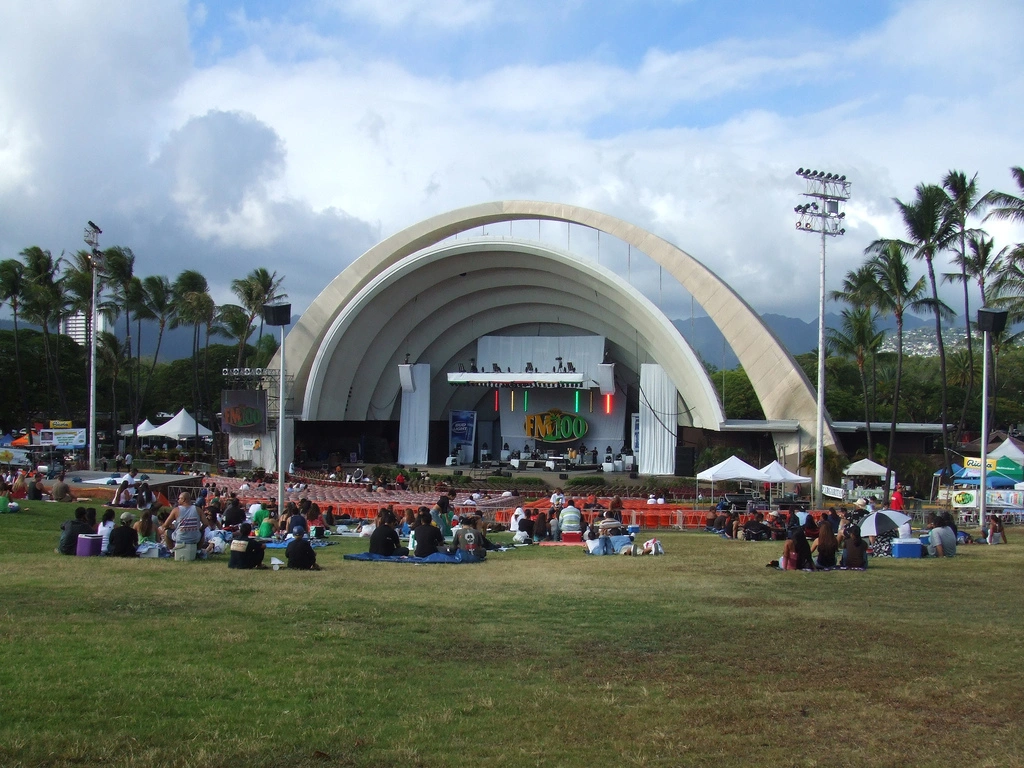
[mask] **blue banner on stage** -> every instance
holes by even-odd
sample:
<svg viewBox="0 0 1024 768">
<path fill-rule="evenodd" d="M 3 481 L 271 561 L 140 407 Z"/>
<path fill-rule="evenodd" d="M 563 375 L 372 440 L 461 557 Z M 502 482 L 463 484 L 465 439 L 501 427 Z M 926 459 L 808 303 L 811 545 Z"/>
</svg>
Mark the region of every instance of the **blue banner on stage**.
<svg viewBox="0 0 1024 768">
<path fill-rule="evenodd" d="M 467 446 L 469 461 L 472 461 L 472 453 L 475 440 L 475 432 L 477 415 L 476 411 L 458 411 L 454 410 L 449 412 L 449 446 L 450 452 L 464 453 L 463 446 Z"/>
</svg>

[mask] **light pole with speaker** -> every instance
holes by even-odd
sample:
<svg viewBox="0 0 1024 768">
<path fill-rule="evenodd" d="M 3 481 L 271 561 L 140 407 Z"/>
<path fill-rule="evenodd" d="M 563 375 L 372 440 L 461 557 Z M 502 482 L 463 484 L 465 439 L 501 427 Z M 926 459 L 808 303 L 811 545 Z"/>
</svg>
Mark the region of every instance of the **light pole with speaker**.
<svg viewBox="0 0 1024 768">
<path fill-rule="evenodd" d="M 291 323 L 291 304 L 269 304 L 263 306 L 263 318 L 266 325 L 280 327 L 280 344 L 279 351 L 280 361 L 277 457 L 278 469 L 278 515 L 283 514 L 284 508 L 285 477 L 287 465 L 284 454 L 284 421 L 285 399 L 285 327 Z"/>
<path fill-rule="evenodd" d="M 1005 330 L 1008 312 L 1004 310 L 982 307 L 977 311 L 977 324 L 983 335 L 983 367 L 980 456 L 979 511 L 979 523 L 983 537 L 987 508 L 987 464 L 989 435 L 988 412 L 988 380 L 991 334 L 998 334 Z"/>
</svg>

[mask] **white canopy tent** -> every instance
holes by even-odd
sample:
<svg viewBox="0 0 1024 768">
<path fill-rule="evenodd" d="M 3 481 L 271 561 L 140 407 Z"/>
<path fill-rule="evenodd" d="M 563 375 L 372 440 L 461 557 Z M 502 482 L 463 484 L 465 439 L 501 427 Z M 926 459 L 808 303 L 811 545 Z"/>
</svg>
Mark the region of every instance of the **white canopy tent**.
<svg viewBox="0 0 1024 768">
<path fill-rule="evenodd" d="M 1017 446 L 1011 438 L 1008 438 L 995 449 L 987 453 L 988 458 L 1000 458 L 1005 457 L 1018 464 L 1024 464 L 1024 450 Z"/>
<path fill-rule="evenodd" d="M 697 474 L 696 478 L 699 496 L 699 484 L 700 480 L 712 482 L 712 500 L 714 500 L 714 485 L 715 481 L 736 480 L 746 480 L 766 482 L 769 478 L 762 471 L 746 463 L 734 455 L 716 465 Z"/>
<path fill-rule="evenodd" d="M 141 437 L 145 437 L 149 435 L 154 426 L 147 418 L 135 428 L 134 433 Z M 122 429 L 119 433 L 123 436 L 129 436 L 133 434 L 133 429 Z"/>
<path fill-rule="evenodd" d="M 858 476 L 877 477 L 884 478 L 887 472 L 887 468 L 869 459 L 866 458 L 851 464 L 843 470 L 843 475 L 850 476 Z"/>
<path fill-rule="evenodd" d="M 793 473 L 780 464 L 776 459 L 769 464 L 760 469 L 768 477 L 771 484 L 802 483 L 812 482 L 812 478 Z M 769 491 L 769 504 L 772 502 L 771 491 Z"/>
<path fill-rule="evenodd" d="M 146 437 L 166 437 L 180 440 L 198 436 L 203 437 L 212 435 L 212 431 L 201 424 L 197 425 L 195 420 L 184 408 L 171 419 L 163 424 L 154 427 L 146 433 Z"/>
</svg>

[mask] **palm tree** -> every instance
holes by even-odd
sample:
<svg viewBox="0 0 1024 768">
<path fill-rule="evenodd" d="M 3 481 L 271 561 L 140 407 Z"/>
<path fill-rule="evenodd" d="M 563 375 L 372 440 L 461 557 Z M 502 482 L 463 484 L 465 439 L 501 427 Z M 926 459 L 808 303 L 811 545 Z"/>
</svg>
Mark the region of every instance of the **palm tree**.
<svg viewBox="0 0 1024 768">
<path fill-rule="evenodd" d="M 836 301 L 841 301 L 854 306 L 872 307 L 877 308 L 877 298 L 875 294 L 875 276 L 869 263 L 866 263 L 857 269 L 847 272 L 842 284 L 842 289 L 831 291 L 831 298 Z M 875 421 L 875 409 L 877 401 L 877 348 L 871 351 L 872 380 L 871 415 L 871 420 Z"/>
<path fill-rule="evenodd" d="M 148 318 L 156 321 L 158 325 L 158 336 L 153 357 L 140 398 L 141 402 L 145 403 L 158 359 L 164 333 L 169 323 L 173 321 L 177 311 L 173 297 L 173 290 L 170 282 L 166 276 L 151 275 L 143 278 L 141 299 L 143 303 L 143 311 Z"/>
<path fill-rule="evenodd" d="M 938 296 L 934 265 L 934 256 L 949 247 L 954 232 L 946 213 L 950 200 L 942 188 L 935 185 L 921 184 L 916 187 L 916 199 L 910 203 L 894 200 L 901 214 L 912 250 L 912 258 L 925 260 L 934 310 L 936 339 L 940 368 L 941 413 L 941 432 L 944 462 L 947 473 L 951 474 L 949 450 L 946 359 L 942 333 L 942 313 Z"/>
<path fill-rule="evenodd" d="M 984 219 L 995 218 L 1024 224 L 1024 168 L 1018 166 L 1010 169 L 1011 173 L 1020 191 L 1020 195 L 1015 195 L 992 190 L 983 197 L 985 204 L 992 208 Z"/>
<path fill-rule="evenodd" d="M 14 342 L 15 364 L 23 414 L 27 424 L 30 419 L 20 357 L 18 319 L 25 291 L 24 264 L 16 259 L 8 259 L 0 262 L 0 301 L 6 301 L 11 305 L 14 325 Z"/>
<path fill-rule="evenodd" d="M 24 277 L 26 285 L 23 300 L 23 313 L 26 318 L 42 327 L 44 352 L 47 368 L 52 370 L 57 393 L 59 407 L 65 418 L 70 416 L 59 367 L 59 345 L 51 346 L 50 327 L 58 324 L 67 311 L 68 299 L 60 278 L 60 258 L 54 259 L 50 252 L 34 245 L 23 250 L 21 254 L 25 259 Z"/>
<path fill-rule="evenodd" d="M 985 206 L 984 198 L 979 198 L 976 174 L 968 180 L 963 171 L 949 171 L 943 180 L 942 185 L 948 196 L 946 216 L 950 226 L 951 242 L 954 254 L 954 263 L 960 267 L 959 278 L 963 286 L 964 315 L 967 355 L 973 359 L 973 336 L 971 330 L 971 317 L 967 268 L 967 241 L 970 236 L 977 236 L 978 232 L 968 228 L 968 218 L 979 215 Z M 969 377 L 964 400 L 953 443 L 959 443 L 966 419 L 967 407 L 973 393 L 975 384 L 973 364 L 968 369 Z M 949 278 L 944 274 L 944 280 Z"/>
<path fill-rule="evenodd" d="M 226 304 L 219 307 L 218 314 L 218 322 L 223 332 L 227 337 L 238 341 L 238 347 L 237 366 L 242 366 L 243 354 L 246 344 L 254 329 L 252 319 L 243 307 L 232 304 Z"/>
<path fill-rule="evenodd" d="M 262 308 L 265 304 L 269 304 L 287 298 L 287 294 L 280 291 L 284 278 L 278 278 L 276 272 L 270 273 L 265 267 L 258 267 L 251 272 L 244 279 L 232 281 L 232 290 L 239 298 L 241 304 L 249 314 L 250 323 L 260 316 L 260 327 L 257 342 L 262 339 L 263 331 Z"/>
<path fill-rule="evenodd" d="M 841 329 L 828 329 L 827 344 L 841 355 L 853 358 L 857 366 L 861 380 L 864 402 L 864 410 L 868 455 L 872 456 L 871 425 L 869 395 L 865 370 L 865 366 L 868 356 L 878 349 L 884 337 L 884 332 L 879 332 L 876 327 L 877 313 L 867 306 L 853 306 L 842 311 Z"/>
<path fill-rule="evenodd" d="M 115 440 L 117 439 L 119 426 L 117 403 L 117 390 L 120 374 L 126 363 L 124 349 L 116 334 L 106 331 L 102 331 L 97 334 L 97 363 L 98 373 L 101 368 L 111 380 L 111 429 Z"/>
<path fill-rule="evenodd" d="M 199 369 L 200 329 L 205 323 L 206 309 L 210 300 L 206 278 L 196 270 L 183 270 L 175 280 L 172 287 L 173 298 L 177 309 L 176 314 L 171 321 L 171 327 L 176 328 L 185 325 L 191 325 L 193 329 L 192 353 L 193 365 L 192 392 L 194 410 L 198 419 L 200 406 L 201 392 Z"/>
<path fill-rule="evenodd" d="M 873 255 L 869 262 L 874 281 L 871 287 L 872 305 L 876 307 L 883 316 L 892 316 L 896 322 L 896 370 L 893 388 L 893 403 L 888 448 L 887 473 L 884 488 L 889 489 L 891 482 L 891 469 L 895 448 L 896 425 L 898 417 L 903 366 L 903 344 L 904 316 L 906 312 L 924 308 L 928 301 L 925 297 L 926 286 L 923 276 L 912 283 L 906 256 L 912 249 L 909 244 L 896 240 L 878 240 L 869 247 L 866 252 Z"/>
</svg>

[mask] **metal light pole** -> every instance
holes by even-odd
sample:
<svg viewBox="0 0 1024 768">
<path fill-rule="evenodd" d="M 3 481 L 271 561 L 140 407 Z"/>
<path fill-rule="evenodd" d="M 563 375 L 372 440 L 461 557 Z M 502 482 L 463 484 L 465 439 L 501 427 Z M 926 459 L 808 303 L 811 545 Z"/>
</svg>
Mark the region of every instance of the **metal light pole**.
<svg viewBox="0 0 1024 768">
<path fill-rule="evenodd" d="M 806 180 L 807 184 L 803 197 L 811 198 L 811 202 L 795 207 L 794 211 L 800 216 L 795 225 L 800 231 L 821 233 L 821 249 L 819 275 L 819 316 L 816 421 L 815 486 L 814 506 L 820 509 L 822 505 L 825 380 L 825 277 L 826 237 L 846 234 L 841 225 L 846 213 L 839 210 L 842 203 L 849 199 L 851 183 L 842 175 L 800 168 L 795 173 Z"/>
<path fill-rule="evenodd" d="M 980 478 L 979 489 L 979 523 L 983 537 L 987 508 L 987 465 L 989 432 L 988 411 L 989 354 L 991 343 L 990 333 L 1001 333 L 1005 328 L 1008 314 L 1006 310 L 991 309 L 983 307 L 978 310 L 977 317 L 977 325 L 983 332 L 983 376 L 982 389 Z"/>
<path fill-rule="evenodd" d="M 90 335 L 89 396 L 88 466 L 90 471 L 95 471 L 97 463 L 96 436 L 96 380 L 97 334 L 96 330 L 97 314 L 97 273 L 100 266 L 99 235 L 103 232 L 93 221 L 88 221 L 84 233 L 84 242 L 91 247 L 91 256 L 90 260 L 92 284 L 91 291 L 89 337 Z"/>
<path fill-rule="evenodd" d="M 264 321 L 268 326 L 280 326 L 280 341 L 279 356 L 280 356 L 277 451 L 278 463 L 278 515 L 283 514 L 284 506 L 286 465 L 284 453 L 284 418 L 286 387 L 285 374 L 285 327 L 290 323 L 291 309 L 290 304 L 277 304 L 275 305 L 264 305 L 263 310 Z"/>
</svg>

